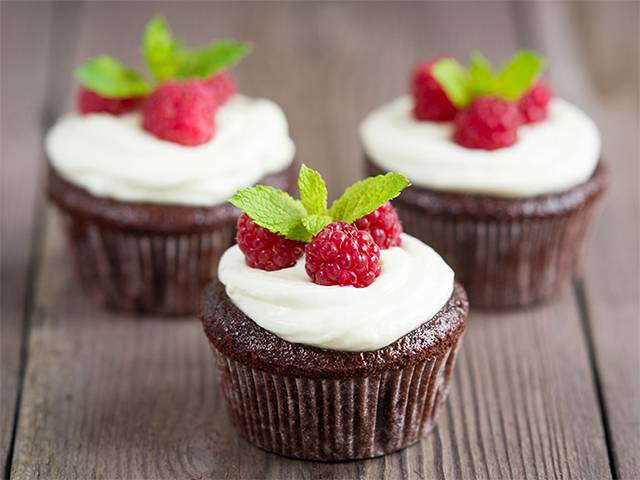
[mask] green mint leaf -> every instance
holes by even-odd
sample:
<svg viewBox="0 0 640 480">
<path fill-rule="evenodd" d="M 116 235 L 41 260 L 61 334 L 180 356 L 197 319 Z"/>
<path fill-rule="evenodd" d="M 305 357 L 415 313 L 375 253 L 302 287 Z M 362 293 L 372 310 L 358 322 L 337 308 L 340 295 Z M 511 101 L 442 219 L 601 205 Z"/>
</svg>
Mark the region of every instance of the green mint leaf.
<svg viewBox="0 0 640 480">
<path fill-rule="evenodd" d="M 307 243 L 311 240 L 312 235 L 311 234 L 304 224 L 304 218 L 296 222 L 290 229 L 286 237 L 286 238 Z"/>
<path fill-rule="evenodd" d="M 493 90 L 495 82 L 495 75 L 492 67 L 489 61 L 482 54 L 475 52 L 470 57 L 469 66 L 470 88 L 472 97 L 486 95 L 493 93 Z"/>
<path fill-rule="evenodd" d="M 495 83 L 495 94 L 509 101 L 516 101 L 529 90 L 532 85 L 544 68 L 544 61 L 543 57 L 532 51 L 526 50 L 522 50 L 512 57 L 498 74 Z"/>
<path fill-rule="evenodd" d="M 330 224 L 333 220 L 331 216 L 327 215 L 317 215 L 313 214 L 315 215 L 310 215 L 302 219 L 302 223 L 310 235 L 309 239 L 317 234 L 325 227 Z"/>
<path fill-rule="evenodd" d="M 320 173 L 310 168 L 303 164 L 300 169 L 298 180 L 298 186 L 300 193 L 301 201 L 306 210 L 310 214 L 324 214 L 327 209 L 327 200 L 328 194 L 326 185 Z"/>
<path fill-rule="evenodd" d="M 176 77 L 180 71 L 187 55 L 186 51 L 182 47 L 178 40 L 174 38 L 168 25 L 165 19 L 160 16 L 156 16 L 149 21 L 146 27 L 143 38 L 142 47 L 142 53 L 149 69 L 155 79 L 160 81 Z"/>
<path fill-rule="evenodd" d="M 433 67 L 433 75 L 442 87 L 450 101 L 458 108 L 465 108 L 470 102 L 471 98 L 469 84 L 469 76 L 465 69 L 455 60 L 450 58 L 445 58 L 438 61 Z"/>
<path fill-rule="evenodd" d="M 228 40 L 216 41 L 204 48 L 188 52 L 181 67 L 176 75 L 181 78 L 189 78 L 193 77 L 206 78 L 221 70 L 227 69 L 232 66 L 249 53 L 252 48 L 250 44 Z"/>
<path fill-rule="evenodd" d="M 141 75 L 134 71 L 125 67 L 116 59 L 110 56 L 102 55 L 91 60 L 75 71 L 75 75 L 78 81 L 85 87 L 105 97 L 120 98 L 143 96 L 151 92 L 152 88 Z"/>
<path fill-rule="evenodd" d="M 409 181 L 404 175 L 397 173 L 389 173 L 368 178 L 357 182 L 346 189 L 342 196 L 333 203 L 329 213 L 335 221 L 344 221 L 351 223 L 375 210 L 386 202 L 398 196 L 403 189 L 410 185 Z"/>
<path fill-rule="evenodd" d="M 287 192 L 268 186 L 258 185 L 254 187 L 242 188 L 228 200 L 248 215 L 254 222 L 272 232 L 277 233 L 289 238 L 297 233 L 301 220 L 308 214 L 301 202 L 292 198 Z"/>
</svg>

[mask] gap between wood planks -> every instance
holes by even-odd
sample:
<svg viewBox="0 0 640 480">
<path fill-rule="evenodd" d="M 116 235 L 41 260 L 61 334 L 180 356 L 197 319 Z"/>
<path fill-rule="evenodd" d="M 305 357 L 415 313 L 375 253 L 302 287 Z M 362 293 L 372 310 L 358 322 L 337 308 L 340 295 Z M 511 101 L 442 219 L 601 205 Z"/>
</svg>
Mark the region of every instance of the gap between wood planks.
<svg viewBox="0 0 640 480">
<path fill-rule="evenodd" d="M 591 325 L 591 318 L 583 278 L 579 277 L 574 280 L 573 289 L 573 293 L 576 298 L 582 328 L 584 331 L 589 361 L 593 376 L 593 380 L 598 402 L 599 411 L 605 437 L 605 442 L 607 449 L 607 454 L 613 480 L 618 480 L 620 477 L 618 468 L 614 459 L 611 429 L 604 396 L 603 391 L 603 385 L 596 357 L 594 340 Z"/>
<path fill-rule="evenodd" d="M 31 214 L 33 218 L 29 246 L 30 252 L 27 270 L 25 292 L 22 302 L 22 330 L 20 338 L 19 359 L 11 437 L 3 467 L 3 478 L 11 478 L 15 445 L 18 428 L 24 383 L 28 364 L 31 329 L 34 313 L 36 288 L 43 259 L 45 240 L 45 227 L 48 211 L 45 191 L 47 163 L 43 153 L 35 175 L 36 188 L 34 194 L 36 198 Z M 68 82 L 65 73 L 69 68 L 60 68 L 61 64 L 70 63 L 72 56 L 65 54 L 78 32 L 78 28 L 85 2 L 77 1 L 55 9 L 49 17 L 50 23 L 46 74 L 47 80 L 43 104 L 39 105 L 38 138 L 39 144 L 43 145 L 46 132 L 52 126 L 63 107 L 57 100 L 61 98 L 56 92 L 60 85 Z M 64 35 L 57 35 L 61 30 Z M 66 28 L 62 28 L 64 23 Z"/>
</svg>

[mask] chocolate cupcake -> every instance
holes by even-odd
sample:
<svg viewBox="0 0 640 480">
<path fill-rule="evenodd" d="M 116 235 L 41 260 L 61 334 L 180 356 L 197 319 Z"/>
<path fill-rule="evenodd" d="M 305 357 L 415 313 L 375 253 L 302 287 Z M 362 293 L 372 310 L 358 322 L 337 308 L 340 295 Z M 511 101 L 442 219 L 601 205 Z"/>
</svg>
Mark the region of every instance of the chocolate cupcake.
<svg viewBox="0 0 640 480">
<path fill-rule="evenodd" d="M 389 201 L 407 184 L 402 176 L 391 174 L 370 178 L 349 188 L 330 208 L 326 209 L 326 189 L 318 188 L 320 176 L 303 166 L 299 183 L 302 199 L 299 203 L 273 190 L 244 189 L 231 200 L 246 212 L 238 223 L 238 244 L 226 251 L 220 262 L 218 278 L 205 293 L 202 310 L 203 325 L 214 354 L 231 419 L 242 436 L 260 448 L 289 457 L 327 461 L 367 458 L 391 453 L 419 441 L 433 426 L 438 412 L 445 399 L 469 309 L 464 291 L 454 280 L 454 273 L 436 252 L 418 239 L 402 233 L 402 225 Z M 289 205 L 266 213 L 263 205 Z"/>
<path fill-rule="evenodd" d="M 99 56 L 75 72 L 83 86 L 78 95 L 77 112 L 60 118 L 47 135 L 46 148 L 50 163 L 48 195 L 61 214 L 81 284 L 103 303 L 113 308 L 161 314 L 188 314 L 196 312 L 203 289 L 216 274 L 218 258 L 231 245 L 239 210 L 225 202 L 238 188 L 263 182 L 285 189 L 291 188 L 291 171 L 295 150 L 283 111 L 274 103 L 265 99 L 255 99 L 237 93 L 232 78 L 225 70 L 250 50 L 246 44 L 229 41 L 216 42 L 200 50 L 186 50 L 174 39 L 163 19 L 155 17 L 147 27 L 143 40 L 143 52 L 153 78 L 151 82 L 107 56 Z"/>
<path fill-rule="evenodd" d="M 394 169 L 407 175 L 413 184 L 395 204 L 406 230 L 434 247 L 456 271 L 457 278 L 463 283 L 474 307 L 506 307 L 527 305 L 557 295 L 567 288 L 578 266 L 592 219 L 608 182 L 607 168 L 600 158 L 600 138 L 597 128 L 588 116 L 568 102 L 553 96 L 548 86 L 537 77 L 543 65 L 540 56 L 527 51 L 518 53 L 500 72 L 494 72 L 484 57 L 473 55 L 467 71 L 451 59 L 441 59 L 420 65 L 413 74 L 411 96 L 401 97 L 373 111 L 360 126 L 367 170 L 371 175 Z"/>
</svg>

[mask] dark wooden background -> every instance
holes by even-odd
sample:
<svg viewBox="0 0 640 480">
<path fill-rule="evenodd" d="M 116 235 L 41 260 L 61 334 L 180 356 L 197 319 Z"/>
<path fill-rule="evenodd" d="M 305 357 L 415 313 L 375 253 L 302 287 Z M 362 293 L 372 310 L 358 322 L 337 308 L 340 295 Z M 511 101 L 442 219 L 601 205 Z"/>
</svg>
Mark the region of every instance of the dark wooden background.
<svg viewBox="0 0 640 480">
<path fill-rule="evenodd" d="M 1 6 L 1 240 L 2 262 L 0 457 L 5 475 L 14 478 L 559 478 L 640 478 L 640 402 L 638 208 L 639 121 L 638 114 L 638 1 L 625 2 L 288 2 L 1 2 Z M 614 183 L 590 244 L 583 272 L 568 295 L 540 307 L 500 313 L 473 312 L 446 409 L 442 413 L 437 427 L 425 441 L 400 453 L 362 462 L 324 464 L 287 460 L 259 451 L 238 437 L 228 422 L 205 338 L 197 320 L 137 319 L 100 310 L 83 296 L 71 274 L 59 226 L 43 197 L 43 134 L 56 117 L 72 107 L 72 68 L 95 54 L 107 52 L 139 67 L 138 38 L 147 19 L 156 12 L 164 12 L 176 32 L 194 46 L 217 36 L 252 40 L 258 48 L 236 71 L 243 92 L 274 98 L 287 111 L 300 160 L 324 172 L 334 193 L 361 174 L 357 125 L 368 110 L 406 90 L 408 71 L 417 60 L 443 53 L 463 57 L 476 48 L 499 62 L 523 45 L 540 49 L 550 59 L 549 77 L 559 94 L 581 105 L 598 122 L 604 137 L 604 152 L 614 168 Z"/>
</svg>

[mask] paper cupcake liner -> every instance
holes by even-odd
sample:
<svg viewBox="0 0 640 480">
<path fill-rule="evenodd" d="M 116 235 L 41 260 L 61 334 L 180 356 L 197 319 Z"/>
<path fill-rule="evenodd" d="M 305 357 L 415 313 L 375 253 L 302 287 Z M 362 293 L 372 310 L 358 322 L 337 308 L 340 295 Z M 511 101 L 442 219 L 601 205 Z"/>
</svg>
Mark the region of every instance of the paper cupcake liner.
<svg viewBox="0 0 640 480">
<path fill-rule="evenodd" d="M 405 231 L 421 239 L 437 251 L 455 271 L 456 279 L 464 285 L 471 306 L 488 308 L 521 306 L 541 301 L 561 293 L 569 287 L 572 277 L 579 267 L 589 227 L 608 183 L 608 169 L 601 161 L 590 180 L 565 192 L 532 198 L 516 199 L 495 198 L 435 191 L 413 186 L 394 202 Z M 369 174 L 378 174 L 383 172 L 365 156 L 365 161 Z"/>
<path fill-rule="evenodd" d="M 441 254 L 456 272 L 456 278 L 464 284 L 472 307 L 505 307 L 526 305 L 561 293 L 568 288 L 571 279 L 579 264 L 589 224 L 594 213 L 595 205 L 591 202 L 570 213 L 551 218 L 524 218 L 511 220 L 493 221 L 426 216 L 424 212 L 397 205 L 398 213 L 407 232 L 420 238 Z"/>
<path fill-rule="evenodd" d="M 116 309 L 168 315 L 187 315 L 197 311 L 203 289 L 210 280 L 216 278 L 218 259 L 233 242 L 235 226 L 219 226 L 213 230 L 187 235 L 153 235 L 129 232 L 106 227 L 60 211 L 81 285 L 101 303 Z"/>
<path fill-rule="evenodd" d="M 115 309 L 166 315 L 189 315 L 197 313 L 200 305 L 201 294 L 209 281 L 216 279 L 218 260 L 227 248 L 233 244 L 236 221 L 240 211 L 227 203 L 210 207 L 171 205 L 119 201 L 95 196 L 62 178 L 54 169 L 50 167 L 48 183 L 49 198 L 57 206 L 63 220 L 80 283 L 100 302 Z M 289 168 L 263 178 L 261 183 L 284 189 L 291 188 L 294 167 L 293 163 Z"/>
<path fill-rule="evenodd" d="M 222 386 L 232 421 L 245 439 L 262 449 L 285 456 L 310 460 L 331 461 L 367 458 L 387 454 L 404 448 L 418 441 L 431 430 L 439 409 L 446 397 L 461 336 L 457 336 L 451 345 L 436 356 L 400 369 L 390 369 L 369 377 L 340 379 L 291 377 L 265 372 L 240 363 L 228 357 L 211 345 L 221 374 Z"/>
</svg>

